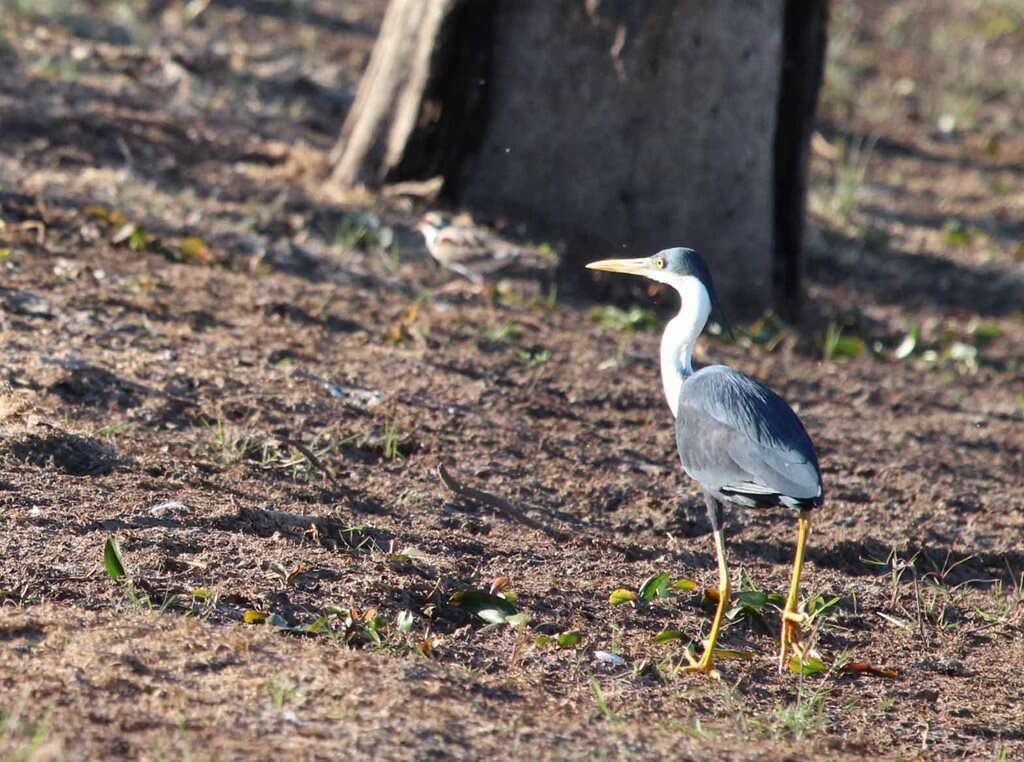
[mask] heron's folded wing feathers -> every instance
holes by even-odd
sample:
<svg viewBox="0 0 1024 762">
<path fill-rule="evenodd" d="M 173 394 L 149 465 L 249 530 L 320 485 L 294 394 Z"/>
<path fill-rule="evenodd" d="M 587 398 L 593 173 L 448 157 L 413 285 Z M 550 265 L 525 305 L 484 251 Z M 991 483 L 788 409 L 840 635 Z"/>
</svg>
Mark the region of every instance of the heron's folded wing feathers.
<svg viewBox="0 0 1024 762">
<path fill-rule="evenodd" d="M 723 366 L 710 366 L 691 376 L 682 387 L 677 424 L 677 437 L 684 469 L 701 483 L 716 488 L 758 494 L 774 493 L 800 499 L 812 499 L 821 495 L 820 474 L 815 450 L 800 420 L 784 400 L 765 386 L 743 374 Z"/>
</svg>

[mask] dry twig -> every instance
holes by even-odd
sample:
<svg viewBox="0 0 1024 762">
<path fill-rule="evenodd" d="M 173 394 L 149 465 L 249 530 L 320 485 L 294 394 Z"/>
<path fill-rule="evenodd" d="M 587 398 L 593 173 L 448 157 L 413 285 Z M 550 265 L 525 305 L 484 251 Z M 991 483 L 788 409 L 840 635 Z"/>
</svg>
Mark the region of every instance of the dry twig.
<svg viewBox="0 0 1024 762">
<path fill-rule="evenodd" d="M 345 490 L 344 486 L 338 480 L 330 469 L 312 452 L 312 450 L 300 442 L 284 435 L 276 434 L 276 438 L 295 449 L 305 457 L 313 467 L 322 473 L 332 485 L 340 490 Z"/>
<path fill-rule="evenodd" d="M 538 531 L 542 532 L 555 540 L 562 541 L 566 539 L 565 535 L 553 528 L 531 517 L 504 497 L 483 491 L 459 482 L 443 464 L 438 464 L 438 474 L 443 484 L 455 494 L 495 509 L 507 517 Z"/>
</svg>

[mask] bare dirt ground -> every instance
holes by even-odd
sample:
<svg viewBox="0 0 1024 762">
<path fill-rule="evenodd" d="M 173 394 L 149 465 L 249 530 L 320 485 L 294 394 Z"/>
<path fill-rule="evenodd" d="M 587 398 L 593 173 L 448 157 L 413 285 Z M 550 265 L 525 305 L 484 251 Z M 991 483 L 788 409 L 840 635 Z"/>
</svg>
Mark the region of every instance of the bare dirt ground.
<svg viewBox="0 0 1024 762">
<path fill-rule="evenodd" d="M 814 168 L 808 310 L 801 326 L 759 320 L 740 341 L 705 340 L 698 357 L 728 363 L 767 381 L 794 403 L 818 445 L 830 499 L 814 524 L 804 595 L 840 601 L 812 630 L 828 672 L 810 676 L 775 672 L 777 613 L 769 606 L 738 609 L 721 645 L 755 654 L 753 660 L 722 662 L 720 682 L 677 673 L 686 640 L 707 632 L 711 606 L 693 591 L 613 607 L 608 596 L 660 572 L 714 586 L 715 562 L 699 494 L 677 467 L 673 435 L 657 378 L 655 330 L 625 330 L 597 306 L 508 291 L 491 308 L 476 293 L 449 289 L 408 227 L 418 210 L 394 201 L 369 209 L 324 187 L 324 165 L 381 18 L 383 1 L 355 2 L 29 3 L 0 1 L 0 383 L 0 753 L 3 759 L 496 758 L 1024 758 L 1024 548 L 1024 124 L 1024 15 L 1013 2 L 838 2 Z M 776 592 L 787 585 L 795 528 L 791 514 L 734 512 L 728 534 L 737 590 Z M 493 587 L 513 596 L 529 624 L 486 624 L 451 597 Z M 436 473 L 442 463 L 463 482 L 513 500 L 541 529 L 447 490 Z M 104 568 L 104 544 L 117 537 L 129 578 L 114 582 Z M 898 670 L 897 679 L 844 673 L 850 659 Z M 655 642 L 664 629 L 680 630 L 686 639 Z"/>
</svg>

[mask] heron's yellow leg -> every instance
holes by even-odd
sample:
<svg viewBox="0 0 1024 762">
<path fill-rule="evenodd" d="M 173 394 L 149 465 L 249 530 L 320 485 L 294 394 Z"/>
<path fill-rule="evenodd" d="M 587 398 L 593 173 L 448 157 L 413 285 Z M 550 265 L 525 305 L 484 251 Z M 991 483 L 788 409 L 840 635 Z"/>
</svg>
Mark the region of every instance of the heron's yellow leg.
<svg viewBox="0 0 1024 762">
<path fill-rule="evenodd" d="M 682 668 L 687 671 L 697 671 L 712 675 L 716 675 L 713 665 L 714 651 L 727 607 L 731 597 L 731 589 L 728 568 L 725 551 L 724 533 L 722 529 L 716 529 L 714 535 L 719 571 L 719 601 L 708 638 L 705 642 L 705 648 L 701 659 Z"/>
<path fill-rule="evenodd" d="M 800 629 L 799 624 L 805 620 L 805 616 L 797 611 L 800 583 L 804 562 L 805 552 L 810 530 L 810 511 L 801 511 L 798 520 L 798 535 L 796 552 L 788 597 L 782 614 L 781 641 L 779 660 L 779 671 L 782 672 L 785 668 L 790 650 L 800 657 L 803 653 L 803 647 L 800 638 Z"/>
</svg>

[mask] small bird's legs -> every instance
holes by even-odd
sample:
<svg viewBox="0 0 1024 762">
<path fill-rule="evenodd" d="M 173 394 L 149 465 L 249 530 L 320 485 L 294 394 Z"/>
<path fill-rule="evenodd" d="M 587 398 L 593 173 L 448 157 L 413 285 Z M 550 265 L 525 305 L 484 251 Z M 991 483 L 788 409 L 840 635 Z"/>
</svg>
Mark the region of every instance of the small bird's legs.
<svg viewBox="0 0 1024 762">
<path fill-rule="evenodd" d="M 479 296 L 482 300 L 492 321 L 497 318 L 494 289 L 492 285 L 486 283 L 479 277 L 462 268 L 455 269 L 456 265 L 449 267 L 462 275 L 465 279 L 455 279 L 435 290 L 434 294 L 463 294 L 473 296 Z"/>
<path fill-rule="evenodd" d="M 724 531 L 722 527 L 722 518 L 721 505 L 712 497 L 705 495 L 708 514 L 713 529 L 719 573 L 719 600 L 709 636 L 705 642 L 704 651 L 699 661 L 691 659 L 691 663 L 682 669 L 686 671 L 697 671 L 714 676 L 718 673 L 713 669 L 714 652 L 724 617 L 731 598 L 731 587 L 725 549 Z"/>
<path fill-rule="evenodd" d="M 806 547 L 810 530 L 810 511 L 801 511 L 798 520 L 798 539 L 789 593 L 782 615 L 779 662 L 780 673 L 785 669 L 790 650 L 799 657 L 803 657 L 804 647 L 800 638 L 800 624 L 806 620 L 806 615 L 797 612 L 800 581 L 803 568 Z"/>
</svg>

